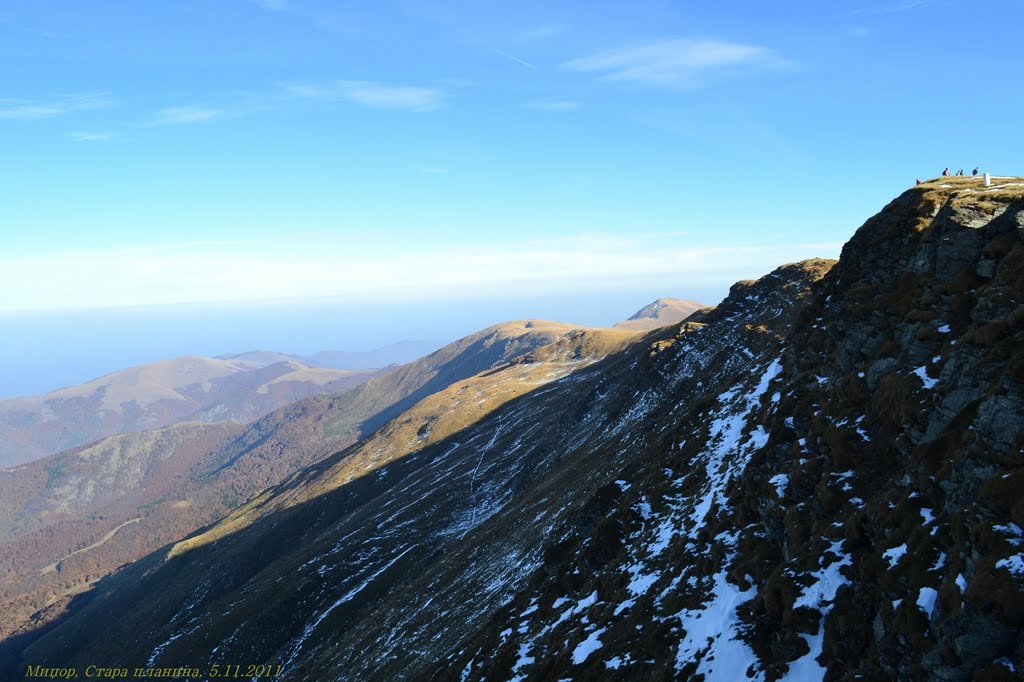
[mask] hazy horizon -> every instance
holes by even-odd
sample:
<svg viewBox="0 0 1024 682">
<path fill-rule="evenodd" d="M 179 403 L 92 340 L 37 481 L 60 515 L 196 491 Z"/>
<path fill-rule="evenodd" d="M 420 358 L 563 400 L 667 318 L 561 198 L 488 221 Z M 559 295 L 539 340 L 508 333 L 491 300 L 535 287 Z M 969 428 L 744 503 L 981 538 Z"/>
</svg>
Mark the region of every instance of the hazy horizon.
<svg viewBox="0 0 1024 682">
<path fill-rule="evenodd" d="M 358 304 L 314 301 L 254 305 L 224 304 L 151 306 L 138 308 L 8 313 L 0 315 L 0 324 L 19 330 L 0 339 L 0 353 L 10 360 L 0 365 L 0 399 L 43 393 L 86 381 L 128 367 L 184 355 L 214 356 L 260 349 L 306 356 L 324 350 L 368 351 L 406 340 L 432 341 L 440 346 L 491 325 L 515 319 L 548 319 L 586 326 L 608 326 L 626 318 L 659 297 L 691 298 L 713 306 L 728 290 L 708 287 L 691 293 L 665 292 L 654 296 L 643 292 L 604 293 L 572 296 L 543 296 L 496 299 L 480 297 L 445 301 Z"/>
<path fill-rule="evenodd" d="M 342 6 L 325 0 L 239 0 L 150 3 L 39 0 L 7 3 L 0 11 L 0 56 L 19 67 L 0 72 L 0 199 L 4 240 L 0 263 L 0 324 L 6 328 L 0 397 L 50 390 L 135 364 L 187 353 L 213 355 L 259 348 L 295 353 L 372 348 L 410 338 L 452 339 L 507 318 L 545 317 L 583 324 L 611 324 L 660 296 L 694 298 L 715 304 L 735 280 L 758 277 L 786 262 L 836 255 L 861 223 L 919 178 L 937 177 L 944 167 L 1010 173 L 1021 154 L 1013 137 L 1021 95 L 1005 74 L 1018 57 L 1013 3 L 952 0 L 795 2 L 785 8 L 743 0 L 728 7 L 656 1 L 637 4 L 408 2 Z M 1000 93 L 999 106 L 975 105 L 979 91 Z M 944 105 L 924 106 L 921 93 L 941 93 Z"/>
</svg>

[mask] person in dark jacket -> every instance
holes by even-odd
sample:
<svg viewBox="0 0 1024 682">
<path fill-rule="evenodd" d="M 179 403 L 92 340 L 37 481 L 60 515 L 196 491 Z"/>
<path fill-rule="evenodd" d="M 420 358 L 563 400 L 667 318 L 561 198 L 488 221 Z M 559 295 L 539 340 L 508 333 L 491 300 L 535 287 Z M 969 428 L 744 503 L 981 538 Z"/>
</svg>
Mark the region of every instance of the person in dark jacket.
<svg viewBox="0 0 1024 682">
<path fill-rule="evenodd" d="M 972 172 L 972 176 L 977 176 L 979 171 L 978 167 L 975 167 Z"/>
<path fill-rule="evenodd" d="M 942 171 L 942 176 L 949 176 L 950 174 L 949 167 L 945 168 L 943 172 Z"/>
</svg>

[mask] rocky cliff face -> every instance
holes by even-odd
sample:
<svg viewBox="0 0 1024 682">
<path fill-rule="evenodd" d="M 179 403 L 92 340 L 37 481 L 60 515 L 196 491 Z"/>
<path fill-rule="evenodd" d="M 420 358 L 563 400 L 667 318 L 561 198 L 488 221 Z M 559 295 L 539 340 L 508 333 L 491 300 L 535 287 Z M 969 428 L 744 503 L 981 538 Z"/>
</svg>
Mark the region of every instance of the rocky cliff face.
<svg viewBox="0 0 1024 682">
<path fill-rule="evenodd" d="M 296 477 L 243 511 L 248 522 L 205 542 L 148 558 L 106 581 L 72 617 L 24 653 L 23 663 L 61 665 L 94 663 L 208 666 L 226 659 L 283 664 L 284 679 L 744 679 L 1008 679 L 1024 665 L 1024 505 L 1016 492 L 1024 481 L 1024 313 L 1024 180 L 984 189 L 979 181 L 960 179 L 911 189 L 866 223 L 844 249 L 840 262 L 811 261 L 781 268 L 758 281 L 737 283 L 720 306 L 643 337 L 623 350 L 490 410 L 472 425 L 383 462 L 358 447 Z M 326 479 L 361 456 L 364 474 L 325 486 Z"/>
<path fill-rule="evenodd" d="M 1024 558 L 1021 554 L 1024 507 L 1014 491 L 1021 481 L 1023 317 L 1020 305 L 1024 272 L 1024 184 L 984 191 L 975 183 L 962 182 L 907 192 L 859 230 L 781 345 L 781 353 L 753 390 L 751 380 L 728 388 L 707 408 L 691 412 L 683 422 L 691 424 L 637 475 L 625 475 L 603 509 L 596 530 L 581 524 L 566 526 L 560 562 L 541 566 L 493 624 L 477 631 L 449 668 L 486 676 L 639 678 L 702 674 L 707 679 L 1010 679 L 1022 664 L 1021 627 L 1024 610 Z M 605 556 L 588 561 L 596 546 Z"/>
</svg>

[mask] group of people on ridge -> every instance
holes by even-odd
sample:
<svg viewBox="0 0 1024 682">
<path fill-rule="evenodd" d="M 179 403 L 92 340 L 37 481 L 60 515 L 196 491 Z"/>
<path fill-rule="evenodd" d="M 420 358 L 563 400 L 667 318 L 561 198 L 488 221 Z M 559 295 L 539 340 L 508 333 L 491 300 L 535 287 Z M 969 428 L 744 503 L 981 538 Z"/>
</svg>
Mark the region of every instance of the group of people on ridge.
<svg viewBox="0 0 1024 682">
<path fill-rule="evenodd" d="M 951 175 L 950 171 L 947 166 L 943 171 L 941 175 L 945 177 Z M 979 173 L 979 168 L 975 167 L 972 171 L 972 176 L 977 176 Z M 959 169 L 955 174 L 957 176 L 964 176 L 965 174 L 963 169 Z M 922 180 L 918 179 L 916 181 L 916 185 L 922 184 Z"/>
</svg>

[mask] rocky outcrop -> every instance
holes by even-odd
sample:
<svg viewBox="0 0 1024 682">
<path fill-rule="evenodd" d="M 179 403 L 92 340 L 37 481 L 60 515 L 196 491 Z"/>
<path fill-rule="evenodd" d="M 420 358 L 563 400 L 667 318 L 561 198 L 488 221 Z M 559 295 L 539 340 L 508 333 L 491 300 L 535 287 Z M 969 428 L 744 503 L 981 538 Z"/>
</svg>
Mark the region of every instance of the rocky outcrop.
<svg viewBox="0 0 1024 682">
<path fill-rule="evenodd" d="M 490 626 L 473 635 L 449 668 L 482 677 L 649 679 L 702 675 L 707 679 L 1008 679 L 1024 662 L 1021 634 L 1024 599 L 1024 507 L 1013 493 L 1022 482 L 1021 364 L 1024 186 L 997 188 L 994 194 L 967 183 L 951 187 L 925 186 L 902 195 L 856 233 L 783 344 L 779 363 L 764 370 L 760 392 L 742 384 L 724 391 L 709 409 L 698 407 L 680 419 L 690 433 L 676 434 L 639 475 L 625 475 L 595 524 L 567 525 L 557 561 L 544 564 Z M 598 545 L 605 548 L 599 563 L 590 558 Z"/>
</svg>

